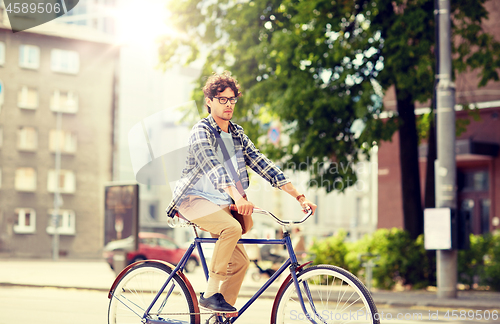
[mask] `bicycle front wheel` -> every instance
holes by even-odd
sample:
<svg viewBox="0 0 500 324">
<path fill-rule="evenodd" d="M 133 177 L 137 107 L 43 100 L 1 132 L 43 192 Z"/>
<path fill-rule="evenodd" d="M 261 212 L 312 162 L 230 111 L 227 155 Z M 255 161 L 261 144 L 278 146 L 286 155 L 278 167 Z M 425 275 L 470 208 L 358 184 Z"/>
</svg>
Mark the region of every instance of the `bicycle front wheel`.
<svg viewBox="0 0 500 324">
<path fill-rule="evenodd" d="M 272 323 L 280 324 L 315 323 L 364 323 L 379 324 L 379 319 L 376 307 L 368 290 L 354 275 L 341 268 L 328 265 L 318 265 L 301 271 L 297 275 L 302 296 L 305 304 L 306 312 L 303 311 L 293 280 L 289 282 L 284 290 L 277 298 L 277 310 L 273 315 Z"/>
<path fill-rule="evenodd" d="M 156 263 L 143 263 L 131 268 L 118 283 L 110 301 L 108 312 L 108 323 L 111 324 L 141 323 L 146 311 L 165 282 L 172 270 L 165 265 Z M 176 275 L 172 279 L 163 292 L 147 316 L 149 319 L 164 320 L 167 322 L 174 322 L 194 324 L 195 320 L 193 301 L 185 283 L 180 277 Z"/>
</svg>

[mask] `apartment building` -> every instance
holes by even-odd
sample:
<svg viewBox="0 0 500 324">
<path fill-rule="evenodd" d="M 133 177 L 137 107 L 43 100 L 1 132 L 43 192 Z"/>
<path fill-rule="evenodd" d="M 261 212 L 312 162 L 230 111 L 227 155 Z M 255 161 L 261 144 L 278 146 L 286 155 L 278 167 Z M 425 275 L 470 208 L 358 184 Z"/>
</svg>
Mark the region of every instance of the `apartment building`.
<svg viewBox="0 0 500 324">
<path fill-rule="evenodd" d="M 82 26 L 64 26 L 52 25 L 13 34 L 4 21 L 0 26 L 0 255 L 7 256 L 49 258 L 52 254 L 52 238 L 55 231 L 51 221 L 54 210 L 54 196 L 57 191 L 61 192 L 62 204 L 59 208 L 59 255 L 75 258 L 99 257 L 102 249 L 104 216 L 104 184 L 112 180 L 113 130 L 116 96 L 118 49 L 107 37 L 93 37 L 92 33 L 82 32 Z M 60 173 L 56 176 L 56 151 L 61 153 Z M 59 130 L 56 124 L 58 113 L 62 116 Z"/>
</svg>

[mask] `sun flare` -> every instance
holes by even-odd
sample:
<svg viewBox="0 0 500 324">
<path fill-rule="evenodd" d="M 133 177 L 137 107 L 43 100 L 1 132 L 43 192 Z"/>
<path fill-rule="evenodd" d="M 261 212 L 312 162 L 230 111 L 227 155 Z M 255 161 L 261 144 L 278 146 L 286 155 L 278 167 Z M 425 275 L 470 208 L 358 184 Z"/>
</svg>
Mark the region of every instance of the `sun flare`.
<svg viewBox="0 0 500 324">
<path fill-rule="evenodd" d="M 147 0 L 135 1 L 131 0 L 120 6 L 114 13 L 117 23 L 117 39 L 119 43 L 131 45 L 153 45 L 157 38 L 163 35 L 171 35 L 177 33 L 167 25 L 167 21 L 169 14 L 164 1 L 158 0 Z"/>
</svg>

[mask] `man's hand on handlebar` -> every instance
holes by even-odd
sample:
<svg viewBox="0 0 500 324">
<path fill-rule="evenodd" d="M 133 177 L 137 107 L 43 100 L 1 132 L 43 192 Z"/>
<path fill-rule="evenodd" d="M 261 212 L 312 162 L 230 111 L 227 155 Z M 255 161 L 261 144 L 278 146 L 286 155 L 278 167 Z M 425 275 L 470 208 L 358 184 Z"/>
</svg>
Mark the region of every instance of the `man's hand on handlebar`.
<svg viewBox="0 0 500 324">
<path fill-rule="evenodd" d="M 253 212 L 254 206 L 255 208 L 254 204 L 244 198 L 239 198 L 235 203 L 239 214 L 241 214 L 245 216 L 251 216 Z"/>
<path fill-rule="evenodd" d="M 307 213 L 309 209 L 312 209 L 312 213 L 313 215 L 317 207 L 317 205 L 310 201 L 306 198 L 299 202 L 302 208 L 304 213 Z"/>
<path fill-rule="evenodd" d="M 306 216 L 300 220 L 283 220 L 278 218 L 270 212 L 259 208 L 254 206 L 253 211 L 255 213 L 268 215 L 272 217 L 275 221 L 281 225 L 287 225 L 300 224 L 307 220 L 313 213 L 314 212 L 313 207 L 316 205 L 312 204 L 314 206 L 310 207 L 306 202 L 306 206 L 307 210 L 304 209 Z M 229 207 L 231 211 L 237 211 L 238 209 L 236 205 L 232 203 Z"/>
</svg>

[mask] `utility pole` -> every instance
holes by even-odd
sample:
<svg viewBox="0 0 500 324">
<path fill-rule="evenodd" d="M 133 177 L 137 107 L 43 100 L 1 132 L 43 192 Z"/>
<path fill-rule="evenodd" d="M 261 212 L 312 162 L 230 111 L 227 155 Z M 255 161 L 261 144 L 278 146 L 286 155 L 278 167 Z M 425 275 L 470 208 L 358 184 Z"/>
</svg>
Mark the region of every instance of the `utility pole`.
<svg viewBox="0 0 500 324">
<path fill-rule="evenodd" d="M 436 208 L 450 208 L 452 212 L 456 211 L 457 204 L 456 199 L 456 171 L 455 148 L 455 85 L 452 80 L 451 47 L 450 4 L 449 0 L 438 0 L 439 34 L 439 67 L 438 76 L 439 80 L 437 88 L 437 155 L 438 159 L 436 171 Z M 456 298 L 457 294 L 456 290 L 457 278 L 457 250 L 453 248 L 449 250 L 437 250 L 437 283 L 438 289 L 437 294 L 438 298 Z"/>
<path fill-rule="evenodd" d="M 62 112 L 59 110 L 57 113 L 56 122 L 57 136 L 56 141 L 55 164 L 55 181 L 54 202 L 54 206 L 52 218 L 52 225 L 54 230 L 53 234 L 52 247 L 52 252 L 53 260 L 57 262 L 59 255 L 59 234 L 58 230 L 59 226 L 59 208 L 62 204 L 62 201 L 60 191 L 60 180 L 61 158 L 62 134 Z"/>
</svg>

